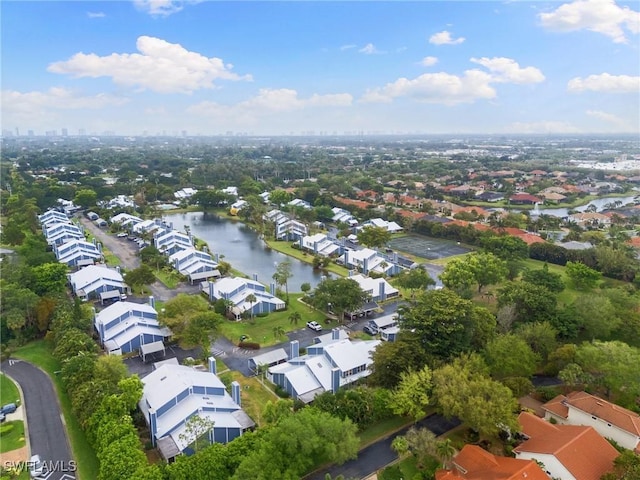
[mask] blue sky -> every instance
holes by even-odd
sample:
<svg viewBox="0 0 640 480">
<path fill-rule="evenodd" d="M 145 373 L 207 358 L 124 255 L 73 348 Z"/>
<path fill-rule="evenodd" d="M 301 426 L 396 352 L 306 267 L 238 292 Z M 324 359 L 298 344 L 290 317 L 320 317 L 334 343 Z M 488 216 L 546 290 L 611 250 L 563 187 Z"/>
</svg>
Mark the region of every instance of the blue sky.
<svg viewBox="0 0 640 480">
<path fill-rule="evenodd" d="M 261 135 L 298 134 L 302 132 L 350 133 L 640 133 L 640 3 L 609 0 L 528 1 L 316 2 L 135 0 L 131 1 L 0 1 L 2 29 L 2 129 L 21 133 L 68 129 L 69 134 L 111 131 L 127 135 L 186 132 L 190 135 L 216 135 L 230 131 Z"/>
</svg>

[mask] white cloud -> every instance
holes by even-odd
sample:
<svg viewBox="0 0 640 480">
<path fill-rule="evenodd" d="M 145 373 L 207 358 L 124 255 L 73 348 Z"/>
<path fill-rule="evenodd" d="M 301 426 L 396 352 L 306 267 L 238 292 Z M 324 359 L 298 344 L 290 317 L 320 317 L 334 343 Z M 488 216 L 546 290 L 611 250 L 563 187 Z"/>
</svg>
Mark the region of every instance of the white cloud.
<svg viewBox="0 0 640 480">
<path fill-rule="evenodd" d="M 357 51 L 368 55 L 375 54 L 379 54 L 386 53 L 377 49 L 372 43 L 369 43 L 362 48 Z"/>
<path fill-rule="evenodd" d="M 409 97 L 422 102 L 452 105 L 463 103 L 471 103 L 479 99 L 491 99 L 496 97 L 496 91 L 490 86 L 491 78 L 490 74 L 474 69 L 465 71 L 463 76 L 458 76 L 442 72 L 423 74 L 414 79 L 401 78 L 380 88 L 368 89 L 361 99 L 362 102 L 369 103 L 391 102 L 394 98 L 403 97 Z"/>
<path fill-rule="evenodd" d="M 455 45 L 463 43 L 466 39 L 464 37 L 460 37 L 453 39 L 450 32 L 445 30 L 432 35 L 429 40 L 429 43 L 437 45 Z"/>
<path fill-rule="evenodd" d="M 89 18 L 102 18 L 106 17 L 106 14 L 103 12 L 87 12 L 88 19 Z"/>
<path fill-rule="evenodd" d="M 198 2 L 193 0 L 189 1 L 167 0 L 133 0 L 134 6 L 139 10 L 152 16 L 169 16 L 182 10 L 183 10 L 185 3 L 196 3 Z"/>
<path fill-rule="evenodd" d="M 521 68 L 515 60 L 503 57 L 497 57 L 491 58 L 483 57 L 481 58 L 471 58 L 470 61 L 481 65 L 488 69 L 492 74 L 492 80 L 496 82 L 521 84 L 534 83 L 538 83 L 544 81 L 545 77 L 540 70 L 534 67 L 529 67 Z"/>
<path fill-rule="evenodd" d="M 625 128 L 625 130 L 628 126 L 627 122 L 619 117 L 613 114 L 601 111 L 595 110 L 587 110 L 586 114 L 591 117 L 596 118 L 605 122 L 609 123 L 618 127 Z"/>
<path fill-rule="evenodd" d="M 506 127 L 505 133 L 530 134 L 540 134 L 581 133 L 581 130 L 568 122 L 560 121 L 543 121 L 539 122 L 516 122 Z"/>
<path fill-rule="evenodd" d="M 353 49 L 357 47 L 357 45 L 353 44 L 352 44 L 341 45 L 340 50 L 343 51 Z"/>
<path fill-rule="evenodd" d="M 353 97 L 349 94 L 328 94 L 324 95 L 314 94 L 307 98 L 300 98 L 296 89 L 260 89 L 257 95 L 235 105 L 223 105 L 213 102 L 202 102 L 191 106 L 187 109 L 187 113 L 209 116 L 229 115 L 235 118 L 252 116 L 260 116 L 282 112 L 289 112 L 310 107 L 343 107 L 352 105 Z"/>
<path fill-rule="evenodd" d="M 426 56 L 419 62 L 421 66 L 428 67 L 435 65 L 439 61 L 437 57 L 430 56 Z"/>
<path fill-rule="evenodd" d="M 107 94 L 99 94 L 92 96 L 82 96 L 71 90 L 59 87 L 53 87 L 46 91 L 36 91 L 24 93 L 11 90 L 6 90 L 2 91 L 2 106 L 3 112 L 34 112 L 43 108 L 51 108 L 64 110 L 81 109 L 98 109 L 110 106 L 119 106 L 128 102 L 128 99 L 124 97 L 119 97 Z"/>
<path fill-rule="evenodd" d="M 632 10 L 628 7 L 619 7 L 614 0 L 575 0 L 571 3 L 566 3 L 549 13 L 541 13 L 539 16 L 542 26 L 551 30 L 563 32 L 579 31 L 584 29 L 603 34 L 609 37 L 616 43 L 624 43 L 628 41 L 625 34 L 625 28 L 632 33 L 636 34 L 640 33 L 640 12 Z"/>
<path fill-rule="evenodd" d="M 460 76 L 444 72 L 423 74 L 414 79 L 400 78 L 395 81 L 384 86 L 367 90 L 360 101 L 367 103 L 390 103 L 394 98 L 409 97 L 422 102 L 452 105 L 463 103 L 471 103 L 480 99 L 492 99 L 496 97 L 496 92 L 491 83 L 512 83 L 517 84 L 538 83 L 544 80 L 544 76 L 537 68 L 531 67 L 522 68 L 512 59 L 500 57 L 490 58 L 483 57 L 479 59 L 471 58 L 472 62 L 482 65 L 488 69 L 488 73 L 475 68 L 466 71 Z M 422 61 L 431 66 L 437 60 L 433 57 L 427 57 Z"/>
<path fill-rule="evenodd" d="M 573 92 L 593 91 L 613 93 L 640 93 L 640 76 L 635 77 L 626 75 L 613 75 L 606 73 L 597 75 L 591 75 L 585 78 L 577 77 L 570 80 L 567 85 L 568 91 Z"/>
<path fill-rule="evenodd" d="M 136 46 L 140 53 L 115 53 L 102 57 L 95 54 L 76 53 L 69 60 L 51 63 L 46 70 L 53 73 L 67 74 L 77 77 L 111 77 L 116 84 L 124 86 L 151 90 L 160 93 L 191 93 L 196 90 L 214 88 L 214 80 L 251 80 L 251 75 L 239 76 L 231 71 L 232 65 L 224 63 L 222 59 L 214 57 L 208 58 L 199 53 L 188 51 L 179 44 L 173 44 L 155 37 L 142 36 L 137 39 Z"/>
</svg>

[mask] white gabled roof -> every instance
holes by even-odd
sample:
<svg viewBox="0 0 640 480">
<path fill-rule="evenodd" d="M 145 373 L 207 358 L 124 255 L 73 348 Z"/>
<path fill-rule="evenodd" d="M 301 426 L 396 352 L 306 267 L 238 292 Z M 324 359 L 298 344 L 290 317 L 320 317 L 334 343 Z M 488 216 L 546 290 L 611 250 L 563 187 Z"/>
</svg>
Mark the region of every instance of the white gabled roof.
<svg viewBox="0 0 640 480">
<path fill-rule="evenodd" d="M 392 286 L 383 278 L 372 278 L 361 274 L 357 274 L 350 277 L 347 277 L 357 282 L 362 290 L 366 292 L 371 292 L 372 296 L 377 296 L 379 292 L 380 284 L 384 284 L 384 293 L 387 295 L 391 294 L 398 293 L 398 290 Z"/>
<path fill-rule="evenodd" d="M 122 275 L 114 269 L 111 269 L 105 266 L 91 265 L 86 267 L 85 267 L 78 271 L 69 275 L 70 282 L 73 286 L 75 291 L 82 289 L 98 280 L 101 280 L 124 283 Z"/>
<path fill-rule="evenodd" d="M 141 304 L 126 301 L 122 302 L 116 302 L 99 312 L 96 317 L 95 324 L 107 323 L 112 320 L 121 316 L 126 313 L 133 311 L 139 311 L 145 313 L 150 313 L 157 316 L 157 311 L 148 304 Z"/>
</svg>

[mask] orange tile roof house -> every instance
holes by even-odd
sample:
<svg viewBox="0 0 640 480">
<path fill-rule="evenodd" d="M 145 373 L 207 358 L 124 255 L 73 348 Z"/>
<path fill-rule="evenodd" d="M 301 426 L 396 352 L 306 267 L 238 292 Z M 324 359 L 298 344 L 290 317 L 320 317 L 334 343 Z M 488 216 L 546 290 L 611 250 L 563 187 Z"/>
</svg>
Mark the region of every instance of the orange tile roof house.
<svg viewBox="0 0 640 480">
<path fill-rule="evenodd" d="M 513 450 L 517 458 L 522 459 L 535 460 L 543 464 L 543 470 L 553 478 L 564 480 L 599 480 L 601 476 L 613 469 L 615 459 L 619 455 L 616 449 L 605 439 L 596 432 L 592 427 L 582 426 L 552 424 L 530 413 L 522 412 L 518 418 L 523 433 L 528 439 Z"/>
<path fill-rule="evenodd" d="M 582 391 L 570 392 L 567 396 L 559 395 L 542 406 L 545 412 L 545 419 L 549 420 L 553 417 L 559 424 L 578 425 L 587 425 L 592 427 L 604 437 L 612 439 L 623 447 L 640 453 L 640 415 L 617 405 Z"/>
<path fill-rule="evenodd" d="M 521 460 L 508 457 L 496 456 L 475 445 L 465 445 L 458 455 L 453 460 L 453 468 L 449 470 L 438 470 L 435 474 L 435 480 L 549 480 L 549 478 L 533 460 Z"/>
</svg>

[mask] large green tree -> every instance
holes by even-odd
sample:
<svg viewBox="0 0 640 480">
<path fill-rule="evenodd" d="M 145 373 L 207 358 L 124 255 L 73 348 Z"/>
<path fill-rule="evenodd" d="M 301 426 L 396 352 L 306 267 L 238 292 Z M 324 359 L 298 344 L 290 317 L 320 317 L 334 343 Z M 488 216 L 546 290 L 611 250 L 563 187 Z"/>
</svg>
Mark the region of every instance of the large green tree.
<svg viewBox="0 0 640 480">
<path fill-rule="evenodd" d="M 425 352 L 437 358 L 444 360 L 452 358 L 473 348 L 482 348 L 495 331 L 495 318 L 486 308 L 477 306 L 469 300 L 464 299 L 451 290 L 443 289 L 425 292 L 419 295 L 415 303 L 410 306 L 401 306 L 398 310 L 400 322 L 404 329 L 413 331 L 419 338 Z"/>
<path fill-rule="evenodd" d="M 387 228 L 374 226 L 365 226 L 358 234 L 357 236 L 360 243 L 369 247 L 376 248 L 382 247 L 388 244 L 391 238 L 391 234 Z"/>
<path fill-rule="evenodd" d="M 444 285 L 455 290 L 462 290 L 467 289 L 473 284 L 478 284 L 478 292 L 481 292 L 484 286 L 498 283 L 504 279 L 507 274 L 507 270 L 506 263 L 497 256 L 491 253 L 483 252 L 479 252 L 467 255 L 463 258 L 457 258 L 450 261 L 445 268 L 440 277 Z"/>
<path fill-rule="evenodd" d="M 205 299 L 197 295 L 179 294 L 165 303 L 164 310 L 159 317 L 160 323 L 170 328 L 174 336 L 181 345 L 188 347 L 198 346 L 202 348 L 204 356 L 209 350 L 210 341 L 217 335 L 219 327 L 223 320 L 221 315 L 209 309 L 209 306 Z"/>
<path fill-rule="evenodd" d="M 424 349 L 423 345 L 419 336 L 414 333 L 406 331 L 401 331 L 395 342 L 384 342 L 377 346 L 372 355 L 373 363 L 371 367 L 372 372 L 367 379 L 370 384 L 379 386 L 390 389 L 395 388 L 401 380 L 401 374 L 410 370 L 419 370 L 426 364 L 429 357 Z"/>
<path fill-rule="evenodd" d="M 394 279 L 394 284 L 399 287 L 405 288 L 411 291 L 412 299 L 415 299 L 415 293 L 419 290 L 423 290 L 432 285 L 435 285 L 435 280 L 431 278 L 429 274 L 425 268 L 421 266 L 420 267 L 404 270 Z"/>
<path fill-rule="evenodd" d="M 430 398 L 432 373 L 428 366 L 424 366 L 421 370 L 402 372 L 400 376 L 400 381 L 391 398 L 390 406 L 394 413 L 398 415 L 410 416 L 416 421 L 425 416 Z"/>
<path fill-rule="evenodd" d="M 487 343 L 485 349 L 484 356 L 493 378 L 502 379 L 509 377 L 530 377 L 535 371 L 539 359 L 528 344 L 521 338 L 513 334 L 507 334 L 503 335 L 499 335 Z"/>
<path fill-rule="evenodd" d="M 330 307 L 340 320 L 345 312 L 352 312 L 358 309 L 364 304 L 368 297 L 367 293 L 363 291 L 359 285 L 355 280 L 348 278 L 337 278 L 335 279 L 325 279 L 316 287 L 312 301 L 313 304 L 318 310 L 325 311 Z"/>
</svg>

